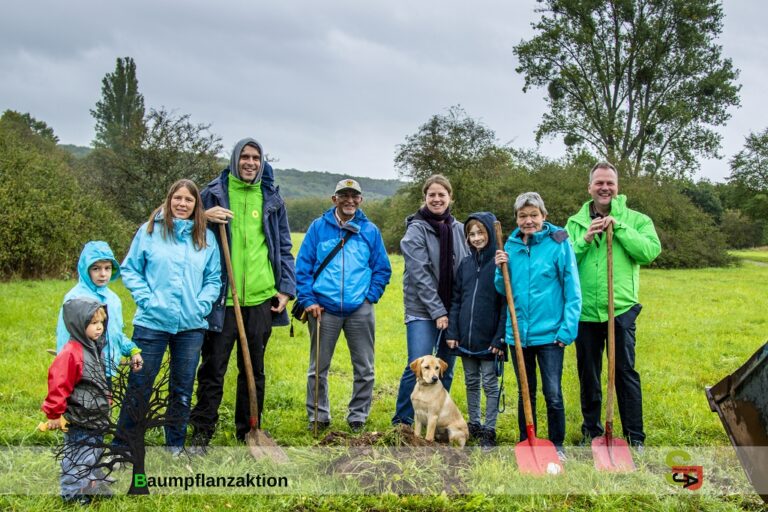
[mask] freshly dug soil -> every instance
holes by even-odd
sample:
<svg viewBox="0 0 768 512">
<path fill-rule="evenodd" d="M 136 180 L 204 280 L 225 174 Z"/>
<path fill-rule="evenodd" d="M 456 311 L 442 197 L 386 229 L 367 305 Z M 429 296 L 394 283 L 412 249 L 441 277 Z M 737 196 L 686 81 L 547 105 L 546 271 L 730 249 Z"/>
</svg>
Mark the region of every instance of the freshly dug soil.
<svg viewBox="0 0 768 512">
<path fill-rule="evenodd" d="M 461 474 L 470 467 L 470 457 L 467 451 L 416 437 L 409 426 L 400 425 L 385 432 L 370 432 L 357 435 L 336 431 L 328 433 L 320 442 L 320 446 L 348 447 L 343 454 L 332 459 L 325 472 L 347 479 L 354 479 L 361 490 L 374 493 L 389 492 L 400 494 L 417 494 L 422 493 L 437 494 L 444 492 L 452 494 L 469 492 Z"/>
</svg>

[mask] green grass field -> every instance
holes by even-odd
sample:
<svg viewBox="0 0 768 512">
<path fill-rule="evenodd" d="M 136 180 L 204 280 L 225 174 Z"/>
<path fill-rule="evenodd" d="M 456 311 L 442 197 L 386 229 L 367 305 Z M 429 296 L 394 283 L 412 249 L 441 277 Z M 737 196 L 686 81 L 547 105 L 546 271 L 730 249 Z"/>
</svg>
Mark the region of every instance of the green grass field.
<svg viewBox="0 0 768 512">
<path fill-rule="evenodd" d="M 729 251 L 730 254 L 735 257 L 740 259 L 757 262 L 768 263 L 768 247 L 761 247 L 761 248 L 733 251 Z"/>
<path fill-rule="evenodd" d="M 642 377 L 647 443 L 650 447 L 726 447 L 730 445 L 716 413 L 711 413 L 703 390 L 737 368 L 768 339 L 768 297 L 764 291 L 768 276 L 768 266 L 745 264 L 729 268 L 694 270 L 642 270 L 641 301 L 645 307 L 638 320 L 637 367 Z M 308 492 L 296 495 L 263 496 L 239 495 L 120 497 L 94 505 L 98 510 L 160 509 L 165 510 L 255 508 L 290 510 L 480 510 L 488 509 L 555 510 L 729 510 L 758 509 L 763 502 L 747 489 L 731 494 L 659 493 L 650 480 L 630 495 L 620 490 L 606 493 L 593 490 L 602 484 L 587 461 L 574 460 L 565 466 L 578 480 L 581 491 L 558 491 L 556 487 L 543 487 L 536 494 L 474 493 L 457 496 L 409 496 Z M 34 431 L 43 416 L 39 408 L 46 391 L 46 374 L 51 358 L 44 350 L 55 345 L 54 330 L 61 297 L 73 285 L 72 281 L 47 280 L 0 283 L 0 439 L 7 452 L 0 456 L 0 472 L 22 472 L 23 463 L 8 455 L 14 447 L 53 446 L 59 437 Z M 295 323 L 296 337 L 290 339 L 287 328 L 275 329 L 267 353 L 267 392 L 263 426 L 285 447 L 312 447 L 316 442 L 306 428 L 305 391 L 309 349 L 306 326 Z M 377 309 L 376 374 L 375 398 L 367 430 L 387 431 L 393 410 L 399 379 L 405 365 L 405 330 L 402 320 L 402 257 L 392 256 L 393 279 Z M 345 343 L 340 339 L 330 374 L 333 430 L 346 431 L 345 412 L 351 389 L 351 368 Z M 566 444 L 573 452 L 580 437 L 579 393 L 574 347 L 567 349 L 563 383 L 567 418 Z M 509 366 L 506 383 L 507 411 L 500 415 L 497 429 L 499 444 L 512 446 L 517 442 L 516 411 L 517 385 Z M 55 494 L 55 476 L 47 495 L 0 495 L 0 507 L 13 510 L 56 510 L 63 507 Z M 212 444 L 219 446 L 234 446 L 232 419 L 235 371 L 228 372 L 221 427 Z M 499 475 L 493 462 L 479 464 L 480 478 L 490 484 L 523 478 L 514 471 Z M 466 412 L 463 373 L 458 364 L 452 396 L 461 409 Z M 119 283 L 113 287 L 123 298 L 126 322 L 129 326 L 135 308 L 127 291 Z M 540 438 L 546 435 L 545 407 L 539 396 Z M 650 457 L 639 464 L 647 470 L 661 464 Z M 151 440 L 158 443 L 162 436 L 157 432 Z M 768 251 L 759 255 L 768 262 Z M 543 484 L 532 482 L 532 490 Z"/>
</svg>

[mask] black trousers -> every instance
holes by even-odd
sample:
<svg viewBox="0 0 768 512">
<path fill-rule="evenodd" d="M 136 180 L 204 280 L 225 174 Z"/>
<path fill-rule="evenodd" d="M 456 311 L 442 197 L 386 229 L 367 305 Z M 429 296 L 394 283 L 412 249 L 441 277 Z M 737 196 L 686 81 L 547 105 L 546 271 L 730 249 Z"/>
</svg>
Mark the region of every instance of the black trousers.
<svg viewBox="0 0 768 512">
<path fill-rule="evenodd" d="M 224 387 L 224 380 L 233 346 L 237 344 L 237 361 L 238 371 L 235 408 L 235 416 L 236 438 L 242 441 L 251 428 L 249 423 L 250 413 L 248 390 L 245 370 L 233 307 L 227 307 L 222 332 L 207 331 L 202 350 L 202 362 L 198 370 L 197 402 L 190 416 L 190 422 L 194 429 L 195 443 L 206 444 L 213 437 L 219 417 L 218 410 L 222 400 Z M 248 345 L 258 398 L 259 417 L 257 421 L 260 426 L 264 400 L 265 384 L 264 361 L 265 352 L 272 328 L 271 301 L 255 306 L 241 307 Z"/>
<path fill-rule="evenodd" d="M 631 443 L 644 442 L 645 436 L 643 428 L 642 397 L 640 377 L 635 368 L 635 343 L 636 319 L 643 307 L 636 303 L 631 309 L 615 318 L 615 343 L 616 365 L 615 378 L 616 398 L 624 436 Z M 583 417 L 582 434 L 586 437 L 599 437 L 605 432 L 601 422 L 602 402 L 601 379 L 603 356 L 607 341 L 607 322 L 579 322 L 578 335 L 576 339 L 577 366 L 580 385 L 581 408 Z"/>
</svg>

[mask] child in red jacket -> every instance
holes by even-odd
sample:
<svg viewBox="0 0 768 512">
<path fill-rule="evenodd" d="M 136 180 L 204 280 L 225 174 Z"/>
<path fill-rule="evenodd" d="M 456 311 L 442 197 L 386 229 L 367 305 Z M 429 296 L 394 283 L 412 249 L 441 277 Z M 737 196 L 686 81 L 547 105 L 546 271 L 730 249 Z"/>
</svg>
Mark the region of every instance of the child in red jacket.
<svg viewBox="0 0 768 512">
<path fill-rule="evenodd" d="M 106 478 L 97 465 L 103 451 L 103 437 L 110 424 L 110 399 L 104 362 L 102 355 L 106 340 L 105 336 L 107 315 L 102 304 L 90 298 L 79 297 L 68 300 L 63 306 L 63 319 L 71 338 L 51 364 L 48 375 L 48 393 L 42 407 L 48 419 L 47 429 L 64 429 L 64 446 L 61 462 L 61 495 L 65 502 L 89 503 L 93 494 L 107 494 Z"/>
</svg>

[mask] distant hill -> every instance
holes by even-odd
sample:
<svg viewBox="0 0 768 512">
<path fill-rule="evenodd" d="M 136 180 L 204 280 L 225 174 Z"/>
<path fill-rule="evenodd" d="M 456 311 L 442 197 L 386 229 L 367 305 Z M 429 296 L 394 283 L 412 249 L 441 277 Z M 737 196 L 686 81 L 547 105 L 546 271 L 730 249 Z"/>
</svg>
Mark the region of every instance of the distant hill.
<svg viewBox="0 0 768 512">
<path fill-rule="evenodd" d="M 359 177 L 325 172 L 309 171 L 302 171 L 294 169 L 275 169 L 275 179 L 280 188 L 281 195 L 287 199 L 305 197 L 330 197 L 333 193 L 336 183 L 342 179 L 351 177 L 360 183 L 365 198 L 369 200 L 376 199 L 382 199 L 394 195 L 397 190 L 407 183 L 397 180 L 390 180 Z"/>
<path fill-rule="evenodd" d="M 275 168 L 275 176 L 276 182 L 280 187 L 281 195 L 287 199 L 292 199 L 308 197 L 331 197 L 336 183 L 342 179 L 350 177 L 358 181 L 362 187 L 365 198 L 369 200 L 376 199 L 382 199 L 394 195 L 397 190 L 407 183 L 395 179 L 390 180 L 351 176 L 327 172 L 309 171 L 302 171 L 295 169 L 281 169 Z M 59 143 L 59 147 L 71 153 L 77 158 L 84 158 L 93 148 Z M 228 159 L 219 159 L 222 168 L 228 165 Z"/>
<path fill-rule="evenodd" d="M 77 158 L 82 158 L 88 155 L 92 150 L 92 148 L 79 146 L 68 144 L 58 144 L 58 147 L 64 150 L 69 152 Z"/>
</svg>

